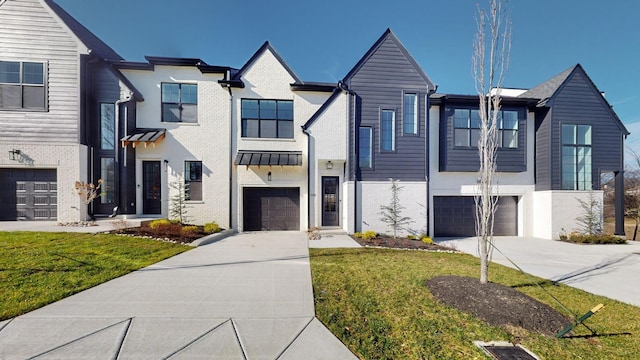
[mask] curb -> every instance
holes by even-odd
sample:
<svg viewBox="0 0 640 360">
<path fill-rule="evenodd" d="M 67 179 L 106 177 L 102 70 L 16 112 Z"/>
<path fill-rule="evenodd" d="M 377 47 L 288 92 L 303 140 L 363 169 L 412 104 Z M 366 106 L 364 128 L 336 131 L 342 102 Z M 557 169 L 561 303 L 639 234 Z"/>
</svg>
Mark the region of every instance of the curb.
<svg viewBox="0 0 640 360">
<path fill-rule="evenodd" d="M 189 245 L 195 247 L 201 246 L 217 242 L 235 234 L 235 230 L 231 229 L 228 229 L 221 232 L 205 236 L 190 243 Z"/>
</svg>

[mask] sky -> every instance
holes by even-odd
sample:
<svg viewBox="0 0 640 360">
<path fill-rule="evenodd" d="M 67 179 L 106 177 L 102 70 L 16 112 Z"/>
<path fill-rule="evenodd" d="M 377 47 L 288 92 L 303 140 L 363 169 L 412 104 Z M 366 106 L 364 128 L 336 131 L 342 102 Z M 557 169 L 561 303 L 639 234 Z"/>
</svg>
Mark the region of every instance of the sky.
<svg viewBox="0 0 640 360">
<path fill-rule="evenodd" d="M 367 0 L 183 0 L 179 1 L 153 0 L 54 0 L 128 61 L 144 61 L 144 55 L 199 58 L 209 64 L 240 68 L 265 41 L 269 41 L 302 81 L 335 82 L 342 79 L 388 27 L 393 31 L 442 93 L 475 94 L 471 69 L 472 43 L 476 29 L 475 17 L 478 5 L 487 7 L 488 0 L 397 0 L 393 1 Z M 640 30 L 638 23 L 640 0 L 512 0 L 509 5 L 513 33 L 510 64 L 504 83 L 505 87 L 530 88 L 579 63 L 606 97 L 631 134 L 626 146 L 640 152 Z"/>
</svg>

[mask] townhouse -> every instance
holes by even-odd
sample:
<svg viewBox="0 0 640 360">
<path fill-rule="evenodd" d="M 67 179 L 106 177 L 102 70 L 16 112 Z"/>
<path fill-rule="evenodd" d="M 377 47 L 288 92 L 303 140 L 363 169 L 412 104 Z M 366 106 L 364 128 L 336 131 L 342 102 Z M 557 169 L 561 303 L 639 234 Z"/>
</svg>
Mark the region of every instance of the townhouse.
<svg viewBox="0 0 640 360">
<path fill-rule="evenodd" d="M 304 82 L 267 41 L 240 67 L 209 65 L 203 59 L 148 56 L 145 62 L 127 62 L 50 0 L 15 0 L 1 5 L 0 45 L 0 145 L 10 157 L 0 158 L 0 195 L 7 206 L 0 213 L 1 219 L 77 221 L 87 215 L 169 216 L 173 198 L 181 195 L 186 202 L 189 223 L 213 222 L 238 231 L 275 230 L 304 230 L 314 227 L 341 229 L 349 233 L 370 230 L 388 232 L 387 224 L 380 220 L 380 206 L 391 202 L 390 179 L 398 181 L 403 215 L 412 218 L 402 233 L 438 236 L 473 236 L 477 171 L 478 95 L 442 94 L 392 31 L 387 29 L 339 83 Z M 492 192 L 499 198 L 495 234 L 555 238 L 562 229 L 573 230 L 580 210 L 579 200 L 594 194 L 602 200 L 601 175 L 612 174 L 616 185 L 616 233 L 623 234 L 623 147 L 628 131 L 581 66 L 576 65 L 531 89 L 502 89 L 497 162 L 498 181 Z M 86 210 L 71 190 L 75 180 L 94 182 L 102 178 L 104 192 Z M 35 18 L 50 29 L 46 32 L 30 30 L 27 24 Z"/>
</svg>

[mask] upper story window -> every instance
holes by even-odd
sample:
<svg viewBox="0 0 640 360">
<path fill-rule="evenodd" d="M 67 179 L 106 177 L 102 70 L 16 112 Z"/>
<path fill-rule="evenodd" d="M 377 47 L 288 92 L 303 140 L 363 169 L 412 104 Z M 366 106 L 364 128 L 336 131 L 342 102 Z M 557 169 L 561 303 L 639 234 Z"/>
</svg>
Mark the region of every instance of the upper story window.
<svg viewBox="0 0 640 360">
<path fill-rule="evenodd" d="M 359 127 L 359 150 L 358 154 L 359 166 L 362 169 L 368 169 L 372 168 L 372 138 L 373 140 L 372 132 L 372 128 L 368 127 Z"/>
<path fill-rule="evenodd" d="M 194 201 L 202 201 L 202 161 L 185 161 L 185 200 Z"/>
<path fill-rule="evenodd" d="M 0 109 L 21 109 L 46 110 L 46 77 L 45 64 L 36 62 L 0 61 Z"/>
<path fill-rule="evenodd" d="M 563 124 L 561 129 L 562 133 L 562 190 L 592 190 L 592 127 L 589 125 L 583 125 Z"/>
<path fill-rule="evenodd" d="M 418 98 L 416 93 L 405 93 L 404 96 L 403 118 L 404 126 L 404 134 L 418 134 Z"/>
<path fill-rule="evenodd" d="M 457 147 L 477 147 L 480 136 L 480 129 L 481 123 L 479 111 L 475 109 L 454 109 L 454 145 Z M 501 110 L 498 114 L 497 137 L 498 146 L 504 148 L 518 148 L 518 126 L 519 122 L 518 115 L 518 111 L 508 110 Z"/>
<path fill-rule="evenodd" d="M 395 111 L 391 110 L 381 110 L 381 151 L 395 151 Z"/>
<path fill-rule="evenodd" d="M 198 91 L 197 84 L 171 83 L 162 83 L 161 87 L 162 109 L 162 122 L 180 122 L 197 123 L 197 115 Z"/>
<path fill-rule="evenodd" d="M 293 111 L 293 100 L 270 100 L 242 99 L 241 105 L 242 131 L 241 136 L 249 138 L 285 138 L 292 139 L 294 136 Z"/>
<path fill-rule="evenodd" d="M 102 150 L 114 150 L 115 146 L 115 105 L 112 103 L 100 103 L 100 117 L 101 125 L 100 142 Z"/>
</svg>

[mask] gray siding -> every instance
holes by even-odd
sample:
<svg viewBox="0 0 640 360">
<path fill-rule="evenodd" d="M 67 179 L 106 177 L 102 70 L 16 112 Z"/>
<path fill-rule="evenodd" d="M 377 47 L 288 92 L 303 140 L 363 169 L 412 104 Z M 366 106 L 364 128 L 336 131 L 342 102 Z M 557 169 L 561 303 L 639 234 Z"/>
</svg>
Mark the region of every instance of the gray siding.
<svg viewBox="0 0 640 360">
<path fill-rule="evenodd" d="M 535 115 L 536 120 L 535 143 L 535 173 L 536 191 L 551 190 L 551 162 L 550 158 L 552 153 L 551 128 L 551 123 L 552 111 L 546 108 L 541 109 L 537 109 Z"/>
<path fill-rule="evenodd" d="M 600 171 L 617 171 L 623 169 L 623 132 L 606 102 L 582 70 L 577 70 L 556 93 L 551 100 L 552 115 L 551 130 L 552 135 L 551 180 L 553 189 L 561 189 L 561 124 L 588 124 L 592 126 L 592 178 L 594 182 L 594 189 L 600 189 Z"/>
<path fill-rule="evenodd" d="M 428 85 L 418 71 L 395 41 L 388 36 L 353 76 L 350 80 L 350 89 L 356 92 L 360 100 L 356 110 L 356 119 L 351 118 L 350 131 L 356 131 L 361 126 L 367 126 L 373 128 L 373 169 L 361 169 L 359 179 L 367 181 L 387 180 L 391 178 L 408 181 L 424 181 L 426 174 L 426 161 L 427 153 L 425 145 L 426 133 L 426 115 L 425 110 Z M 419 124 L 418 135 L 405 135 L 403 131 L 403 92 L 412 92 L 418 94 Z M 395 152 L 381 152 L 380 113 L 382 109 L 395 110 Z"/>
<path fill-rule="evenodd" d="M 24 142 L 67 143 L 77 143 L 79 139 L 79 63 L 78 44 L 71 33 L 66 30 L 38 0 L 23 0 L 19 1 L 7 1 L 0 9 L 0 60 L 45 62 L 48 69 L 47 79 L 48 85 L 48 111 L 0 110 L 0 141 L 15 142 L 17 138 Z"/>
<path fill-rule="evenodd" d="M 457 108 L 473 108 L 478 109 L 477 105 L 461 104 L 448 103 L 446 106 L 441 106 L 440 127 L 440 150 L 439 167 L 440 171 L 463 172 L 474 172 L 479 170 L 480 165 L 478 151 L 477 147 L 454 147 L 454 110 Z M 518 147 L 513 149 L 509 148 L 502 148 L 498 149 L 496 157 L 497 167 L 497 171 L 502 172 L 522 172 L 526 171 L 526 156 L 527 140 L 526 109 L 504 106 L 503 105 L 502 110 L 514 110 L 518 111 L 519 122 L 518 125 Z"/>
</svg>

